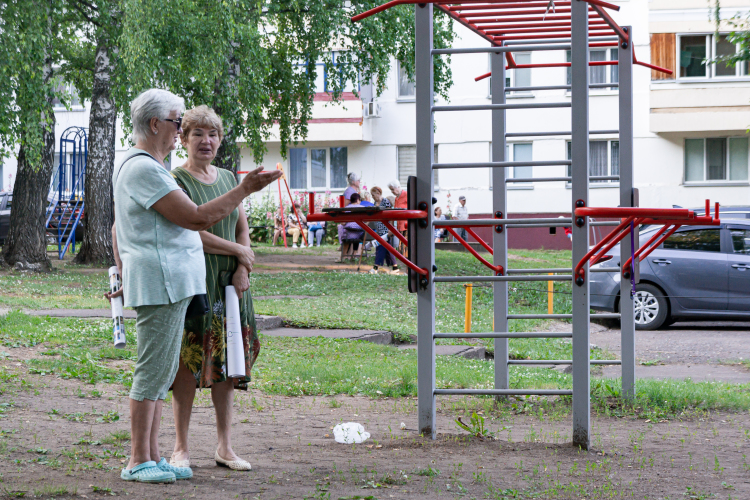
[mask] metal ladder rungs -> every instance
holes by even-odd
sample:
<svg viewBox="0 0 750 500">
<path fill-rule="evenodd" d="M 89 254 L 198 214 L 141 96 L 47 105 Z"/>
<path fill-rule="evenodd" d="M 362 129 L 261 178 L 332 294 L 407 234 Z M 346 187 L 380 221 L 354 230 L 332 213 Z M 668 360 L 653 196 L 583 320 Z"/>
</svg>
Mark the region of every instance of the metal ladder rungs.
<svg viewBox="0 0 750 500">
<path fill-rule="evenodd" d="M 465 111 L 503 110 L 526 109 L 539 109 L 562 108 L 571 108 L 571 102 L 555 102 L 553 103 L 517 103 L 495 104 L 465 105 L 454 105 L 432 106 L 431 112 Z"/>
<path fill-rule="evenodd" d="M 433 392 L 434 395 L 495 395 L 499 396 L 504 395 L 522 396 L 523 395 L 568 395 L 572 396 L 573 392 L 572 390 L 563 390 L 543 389 L 539 390 L 531 389 L 435 389 Z"/>
<path fill-rule="evenodd" d="M 572 314 L 511 314 L 506 317 L 509 319 L 572 319 Z M 618 319 L 622 316 L 618 313 L 602 313 L 600 314 L 591 314 L 590 319 Z"/>
<path fill-rule="evenodd" d="M 570 136 L 572 132 L 568 131 L 552 131 L 550 132 L 514 132 L 505 134 L 506 138 L 519 137 L 544 136 Z M 612 129 L 614 130 L 590 130 L 588 135 L 615 135 L 619 134 L 619 130 Z"/>
<path fill-rule="evenodd" d="M 434 333 L 432 338 L 437 339 L 460 338 L 475 338 L 479 339 L 484 338 L 506 338 L 510 339 L 519 338 L 525 338 L 529 339 L 536 338 L 572 338 L 572 332 L 487 332 L 483 333 Z"/>
<path fill-rule="evenodd" d="M 572 268 L 542 268 L 538 269 L 506 269 L 505 273 L 509 275 L 516 274 L 531 274 L 554 273 L 571 273 L 573 272 Z"/>
</svg>

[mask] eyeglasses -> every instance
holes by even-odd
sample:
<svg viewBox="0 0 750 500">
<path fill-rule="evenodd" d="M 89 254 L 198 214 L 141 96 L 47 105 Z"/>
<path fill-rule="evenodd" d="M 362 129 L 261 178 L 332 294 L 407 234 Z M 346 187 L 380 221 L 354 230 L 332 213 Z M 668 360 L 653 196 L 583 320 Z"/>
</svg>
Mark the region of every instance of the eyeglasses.
<svg viewBox="0 0 750 500">
<path fill-rule="evenodd" d="M 180 117 L 176 119 L 165 119 L 161 121 L 166 121 L 175 123 L 178 131 L 179 130 L 181 129 L 182 117 Z"/>
</svg>

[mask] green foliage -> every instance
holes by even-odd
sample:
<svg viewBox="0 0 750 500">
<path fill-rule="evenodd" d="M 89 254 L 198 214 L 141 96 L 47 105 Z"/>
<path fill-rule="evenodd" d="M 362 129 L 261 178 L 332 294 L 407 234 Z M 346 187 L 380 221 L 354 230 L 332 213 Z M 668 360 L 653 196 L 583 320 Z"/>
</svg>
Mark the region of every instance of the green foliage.
<svg viewBox="0 0 750 500">
<path fill-rule="evenodd" d="M 149 0 L 126 0 L 125 5 L 125 22 L 121 40 L 122 56 L 127 69 L 129 97 L 119 104 L 126 118 L 130 113 L 125 103 L 144 89 L 152 87 L 167 88 L 184 97 L 188 106 L 208 104 L 218 111 L 224 121 L 228 141 L 243 137 L 257 162 L 264 156 L 265 144 L 273 126 L 277 124 L 283 155 L 288 144 L 305 138 L 312 109 L 318 68 L 316 62 L 322 62 L 328 75 L 340 74 L 340 78 L 328 78 L 332 98 L 339 99 L 345 91 L 357 91 L 356 81 L 375 82 L 378 91 L 383 91 L 393 55 L 404 63 L 409 74 L 413 74 L 413 6 L 391 9 L 361 23 L 351 23 L 350 16 L 380 4 L 379 0 L 358 1 L 351 8 L 339 0 L 282 0 L 271 2 L 259 0 L 238 0 L 230 3 L 194 0 L 174 0 L 166 9 L 163 3 Z M 436 46 L 449 45 L 453 37 L 452 20 L 436 13 L 435 36 Z M 435 58 L 436 91 L 446 96 L 451 77 L 446 58 Z M 336 47 L 341 55 L 334 61 L 331 50 Z"/>
<path fill-rule="evenodd" d="M 461 417 L 456 418 L 455 421 L 456 425 L 460 428 L 479 438 L 492 437 L 493 433 L 488 430 L 485 426 L 485 419 L 483 415 L 480 415 L 475 412 L 471 413 L 469 425 L 463 422 Z"/>
<path fill-rule="evenodd" d="M 721 31 L 726 32 L 728 27 L 727 40 L 731 43 L 740 44 L 737 52 L 733 54 L 710 59 L 709 62 L 715 63 L 722 62 L 730 66 L 734 66 L 739 63 L 750 60 L 750 14 L 746 13 L 738 13 L 726 20 L 721 21 L 721 0 L 715 0 L 712 6 L 711 13 L 711 17 L 716 29 L 717 34 Z M 713 3 L 709 0 L 709 4 Z"/>
<path fill-rule="evenodd" d="M 41 166 L 42 152 L 44 146 L 43 133 L 55 122 L 51 102 L 55 96 L 65 102 L 66 94 L 56 89 L 60 82 L 53 71 L 53 65 L 60 61 L 60 47 L 66 43 L 72 35 L 71 26 L 65 22 L 64 9 L 61 0 L 11 0 L 0 3 L 0 62 L 0 150 L 0 159 L 11 154 L 17 145 L 24 147 L 28 164 Z"/>
</svg>

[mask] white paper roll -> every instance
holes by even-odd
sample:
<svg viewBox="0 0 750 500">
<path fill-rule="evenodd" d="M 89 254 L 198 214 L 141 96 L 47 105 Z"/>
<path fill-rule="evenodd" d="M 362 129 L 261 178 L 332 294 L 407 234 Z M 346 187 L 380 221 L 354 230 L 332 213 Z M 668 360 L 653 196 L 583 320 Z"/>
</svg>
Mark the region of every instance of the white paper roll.
<svg viewBox="0 0 750 500">
<path fill-rule="evenodd" d="M 227 377 L 245 377 L 245 358 L 242 338 L 239 300 L 234 287 L 230 285 L 225 288 L 225 294 L 227 346 Z"/>
<path fill-rule="evenodd" d="M 123 301 L 122 297 L 116 297 L 111 299 L 111 306 L 113 322 L 113 336 L 115 348 L 124 348 L 126 345 L 123 308 Z M 121 283 L 118 269 L 115 265 L 109 268 L 110 288 L 110 292 L 113 293 L 120 289 Z"/>
</svg>

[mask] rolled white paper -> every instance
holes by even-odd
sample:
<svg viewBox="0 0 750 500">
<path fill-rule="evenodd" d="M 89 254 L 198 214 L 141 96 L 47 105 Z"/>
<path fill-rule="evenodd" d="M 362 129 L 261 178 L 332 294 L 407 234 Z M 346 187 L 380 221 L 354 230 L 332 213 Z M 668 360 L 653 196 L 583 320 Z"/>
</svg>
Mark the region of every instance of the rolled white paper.
<svg viewBox="0 0 750 500">
<path fill-rule="evenodd" d="M 244 348 L 242 340 L 241 323 L 239 301 L 235 288 L 230 285 L 225 288 L 225 294 L 227 346 L 227 377 L 246 377 Z"/>
<path fill-rule="evenodd" d="M 125 330 L 123 314 L 123 300 L 121 296 L 111 299 L 111 305 L 113 324 L 113 331 L 114 347 L 120 349 L 124 348 L 126 344 Z M 110 292 L 113 293 L 120 289 L 121 283 L 117 266 L 109 267 Z"/>
</svg>

